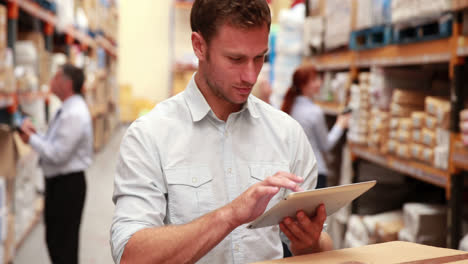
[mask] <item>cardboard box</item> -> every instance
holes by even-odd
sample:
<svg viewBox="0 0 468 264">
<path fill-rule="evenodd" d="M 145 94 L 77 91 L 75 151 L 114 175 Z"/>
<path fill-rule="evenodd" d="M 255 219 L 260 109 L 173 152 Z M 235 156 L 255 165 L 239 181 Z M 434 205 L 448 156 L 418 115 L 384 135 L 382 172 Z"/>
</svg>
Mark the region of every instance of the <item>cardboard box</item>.
<svg viewBox="0 0 468 264">
<path fill-rule="evenodd" d="M 415 128 L 422 128 L 423 124 L 425 123 L 425 119 L 426 113 L 421 111 L 422 112 L 413 112 L 411 116 L 412 122 L 412 127 Z"/>
<path fill-rule="evenodd" d="M 436 118 L 429 115 L 428 114 L 425 118 L 425 127 L 430 130 L 434 131 L 436 129 L 437 125 L 437 120 Z"/>
<path fill-rule="evenodd" d="M 389 140 L 388 143 L 388 152 L 391 153 L 396 153 L 399 143 L 397 141 L 393 140 Z"/>
<path fill-rule="evenodd" d="M 434 163 L 434 152 L 432 148 L 430 148 L 424 147 L 422 152 L 421 155 L 420 160 L 425 162 L 431 165 L 435 164 Z"/>
<path fill-rule="evenodd" d="M 411 154 L 411 158 L 419 160 L 421 158 L 422 152 L 424 148 L 425 147 L 419 144 L 411 144 L 410 149 Z"/>
<path fill-rule="evenodd" d="M 398 134 L 397 137 L 401 144 L 402 143 L 408 143 L 410 142 L 411 134 L 409 131 L 403 130 L 399 129 L 401 130 L 398 130 Z"/>
<path fill-rule="evenodd" d="M 399 118 L 396 118 L 394 117 L 390 119 L 390 128 L 392 129 L 396 129 L 394 130 L 398 129 L 399 125 Z"/>
<path fill-rule="evenodd" d="M 435 132 L 432 131 L 428 129 L 424 128 L 422 131 L 422 143 L 429 147 L 432 147 L 436 145 L 436 137 Z"/>
<path fill-rule="evenodd" d="M 435 148 L 434 153 L 434 165 L 435 167 L 443 170 L 447 170 L 448 169 L 449 161 L 449 150 L 448 146 L 439 146 Z"/>
<path fill-rule="evenodd" d="M 420 129 L 416 129 L 412 131 L 412 141 L 415 143 L 420 143 L 424 142 L 422 140 L 422 130 Z"/>
<path fill-rule="evenodd" d="M 407 263 L 411 262 L 416 263 L 448 263 L 450 260 L 435 262 L 433 259 L 454 256 L 458 257 L 452 261 L 467 259 L 466 252 L 457 250 L 442 248 L 427 246 L 414 243 L 399 241 L 390 242 L 371 245 L 354 248 L 350 248 L 319 253 L 300 256 L 277 260 L 270 260 L 262 262 L 258 262 L 255 264 L 284 264 L 288 263 L 303 264 L 309 263 L 320 264 L 333 264 L 356 263 L 375 263 L 384 264 Z M 464 254 L 463 258 L 459 257 Z"/>
<path fill-rule="evenodd" d="M 405 227 L 403 232 L 408 234 L 404 236 L 418 243 L 423 243 L 434 246 L 445 246 L 447 215 L 447 211 L 445 206 L 420 203 L 408 203 L 403 206 L 403 215 Z"/>
<path fill-rule="evenodd" d="M 449 100 L 445 98 L 428 96 L 430 97 L 426 97 L 425 104 L 425 109 L 427 113 L 431 115 L 440 118 L 442 122 L 444 118 L 448 118 L 448 116 L 450 112 L 451 105 Z M 447 115 L 447 117 L 444 116 Z"/>
<path fill-rule="evenodd" d="M 410 149 L 408 144 L 399 144 L 397 148 L 397 156 L 398 156 L 405 159 L 409 159 L 411 158 L 411 154 Z"/>
<path fill-rule="evenodd" d="M 7 46 L 7 24 L 8 18 L 7 9 L 4 5 L 0 5 L 0 49 L 5 49 Z"/>
<path fill-rule="evenodd" d="M 423 109 L 423 107 L 406 105 L 401 105 L 393 103 L 390 106 L 390 111 L 393 117 L 410 117 L 413 112 L 419 111 Z"/>
<path fill-rule="evenodd" d="M 436 131 L 436 142 L 437 146 L 442 146 L 448 148 L 450 147 L 450 131 L 445 129 L 437 128 Z"/>
<path fill-rule="evenodd" d="M 399 119 L 399 128 L 400 130 L 409 131 L 412 129 L 412 119 L 410 118 L 403 118 Z"/>
<path fill-rule="evenodd" d="M 401 105 L 406 105 L 416 107 L 423 108 L 425 103 L 425 93 L 421 92 L 414 91 L 408 90 L 402 90 L 398 89 L 393 92 L 392 102 Z"/>
</svg>

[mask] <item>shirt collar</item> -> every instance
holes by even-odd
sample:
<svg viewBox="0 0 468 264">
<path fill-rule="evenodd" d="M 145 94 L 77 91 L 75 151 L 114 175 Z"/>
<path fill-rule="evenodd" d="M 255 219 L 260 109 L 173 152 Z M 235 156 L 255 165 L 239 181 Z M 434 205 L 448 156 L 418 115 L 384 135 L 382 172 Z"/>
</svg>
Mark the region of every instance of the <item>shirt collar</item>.
<svg viewBox="0 0 468 264">
<path fill-rule="evenodd" d="M 203 95 L 200 91 L 194 79 L 196 72 L 192 77 L 189 83 L 185 92 L 185 99 L 192 116 L 193 121 L 197 122 L 203 119 L 211 110 L 211 108 L 207 102 Z M 250 95 L 247 101 L 247 103 L 243 105 L 241 112 L 247 109 L 251 116 L 255 118 L 259 118 L 258 112 L 252 95 Z"/>
<path fill-rule="evenodd" d="M 75 94 L 68 98 L 63 102 L 61 107 L 59 108 L 62 109 L 66 109 L 72 105 L 73 105 L 74 102 L 78 100 L 81 96 L 82 95 L 77 95 Z"/>
</svg>

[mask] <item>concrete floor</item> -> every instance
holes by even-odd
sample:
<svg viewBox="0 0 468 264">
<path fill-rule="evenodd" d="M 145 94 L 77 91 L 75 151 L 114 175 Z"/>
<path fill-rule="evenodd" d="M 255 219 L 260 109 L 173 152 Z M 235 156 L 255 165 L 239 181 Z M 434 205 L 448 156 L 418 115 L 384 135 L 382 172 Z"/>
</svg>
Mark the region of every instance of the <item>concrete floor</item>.
<svg viewBox="0 0 468 264">
<path fill-rule="evenodd" d="M 87 193 L 84 211 L 80 233 L 80 263 L 93 264 L 112 264 L 113 262 L 111 255 L 109 241 L 109 232 L 113 214 L 114 206 L 111 200 L 113 189 L 113 181 L 120 142 L 127 127 L 115 130 L 112 138 L 104 148 L 96 154 L 94 163 L 87 172 Z M 14 262 L 16 264 L 49 264 L 50 262 L 45 242 L 43 221 L 41 221 L 28 237 L 17 253 Z"/>
</svg>

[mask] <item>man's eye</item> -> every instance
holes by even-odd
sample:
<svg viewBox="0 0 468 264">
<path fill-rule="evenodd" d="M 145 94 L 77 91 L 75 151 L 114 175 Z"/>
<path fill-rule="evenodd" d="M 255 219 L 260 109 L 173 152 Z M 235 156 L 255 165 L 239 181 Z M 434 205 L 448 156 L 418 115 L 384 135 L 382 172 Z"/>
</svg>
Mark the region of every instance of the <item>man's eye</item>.
<svg viewBox="0 0 468 264">
<path fill-rule="evenodd" d="M 241 59 L 241 58 L 234 57 L 230 57 L 230 60 L 235 62 L 239 62 Z"/>
</svg>

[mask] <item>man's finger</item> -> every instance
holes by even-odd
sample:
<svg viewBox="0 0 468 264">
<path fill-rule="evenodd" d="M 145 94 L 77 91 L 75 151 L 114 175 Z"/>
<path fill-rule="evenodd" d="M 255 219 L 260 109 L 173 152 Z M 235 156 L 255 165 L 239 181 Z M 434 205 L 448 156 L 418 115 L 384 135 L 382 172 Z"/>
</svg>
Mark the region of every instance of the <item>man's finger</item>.
<svg viewBox="0 0 468 264">
<path fill-rule="evenodd" d="M 280 228 L 281 230 L 291 242 L 295 244 L 299 243 L 299 241 L 297 237 L 289 230 L 283 222 L 280 223 Z"/>
<path fill-rule="evenodd" d="M 286 177 L 278 176 L 270 176 L 266 178 L 264 182 L 268 185 L 271 186 L 281 187 L 282 188 L 286 188 L 298 192 L 296 191 L 300 191 L 304 190 L 298 185 L 298 183 Z"/>
<path fill-rule="evenodd" d="M 324 204 L 321 204 L 316 210 L 316 214 L 312 219 L 311 218 L 312 222 L 316 222 L 316 221 L 322 225 L 322 227 L 325 221 L 327 216 L 326 213 L 326 209 Z"/>
<path fill-rule="evenodd" d="M 293 221 L 292 219 L 288 217 L 283 222 L 288 229 L 290 230 L 293 235 L 297 237 L 300 242 L 310 245 L 314 244 L 313 243 L 312 238 L 304 232 L 297 222 Z"/>
</svg>

